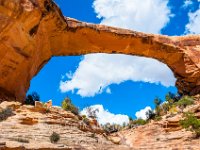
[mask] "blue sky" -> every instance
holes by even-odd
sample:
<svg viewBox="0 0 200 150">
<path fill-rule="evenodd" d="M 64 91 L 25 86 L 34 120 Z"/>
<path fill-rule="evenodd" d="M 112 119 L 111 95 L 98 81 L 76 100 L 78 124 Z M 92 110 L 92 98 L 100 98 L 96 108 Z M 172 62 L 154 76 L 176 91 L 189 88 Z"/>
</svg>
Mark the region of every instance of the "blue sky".
<svg viewBox="0 0 200 150">
<path fill-rule="evenodd" d="M 177 93 L 176 87 L 174 86 L 175 80 L 172 73 L 168 67 L 154 60 L 149 60 L 144 58 L 140 58 L 127 56 L 113 56 L 98 55 L 56 57 L 52 58 L 48 63 L 31 82 L 31 86 L 28 93 L 35 91 L 39 93 L 42 101 L 46 101 L 52 99 L 54 105 L 60 105 L 62 100 L 67 96 L 70 97 L 75 105 L 82 109 L 89 106 L 102 105 L 105 111 L 116 117 L 116 114 L 123 114 L 136 118 L 135 113 L 149 105 L 153 110 L 153 101 L 156 96 L 164 99 L 167 92 Z M 169 35 L 181 35 L 193 33 L 200 33 L 198 26 L 200 18 L 199 4 L 198 0 L 145 0 L 146 2 L 139 0 L 73 0 L 69 1 L 59 0 L 55 0 L 61 9 L 64 15 L 70 17 L 83 21 L 99 24 L 103 24 L 126 28 L 139 31 Z M 62 82 L 64 86 L 60 86 Z M 116 60 L 116 59 L 121 60 L 121 62 Z"/>
</svg>

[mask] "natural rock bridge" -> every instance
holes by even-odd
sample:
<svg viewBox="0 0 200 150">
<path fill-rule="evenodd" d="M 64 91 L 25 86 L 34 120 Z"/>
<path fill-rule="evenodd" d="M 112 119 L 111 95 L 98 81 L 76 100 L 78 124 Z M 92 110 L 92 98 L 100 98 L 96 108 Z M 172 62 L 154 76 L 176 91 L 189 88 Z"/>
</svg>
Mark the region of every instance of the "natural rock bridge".
<svg viewBox="0 0 200 150">
<path fill-rule="evenodd" d="M 30 81 L 48 61 L 52 56 L 75 55 L 80 55 L 92 53 L 116 53 L 141 56 L 153 58 L 158 60 L 168 65 L 171 69 L 177 79 L 176 85 L 180 93 L 193 95 L 194 94 L 200 93 L 200 36 L 196 35 L 177 37 L 171 37 L 159 35 L 148 34 L 127 30 L 99 25 L 90 24 L 64 17 L 58 7 L 50 0 L 0 0 L 0 101 L 7 100 L 14 100 L 23 101 L 30 84 Z"/>
</svg>

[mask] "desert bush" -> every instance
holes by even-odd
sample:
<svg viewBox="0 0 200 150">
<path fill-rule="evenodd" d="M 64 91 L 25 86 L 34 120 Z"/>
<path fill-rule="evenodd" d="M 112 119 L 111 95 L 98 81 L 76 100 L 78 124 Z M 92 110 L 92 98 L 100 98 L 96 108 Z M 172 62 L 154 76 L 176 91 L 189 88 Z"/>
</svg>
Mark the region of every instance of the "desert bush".
<svg viewBox="0 0 200 150">
<path fill-rule="evenodd" d="M 171 106 L 181 98 L 179 97 L 181 96 L 177 95 L 174 94 L 170 92 L 168 93 L 167 93 L 165 97 L 165 101 L 170 105 L 168 106 Z"/>
<path fill-rule="evenodd" d="M 86 115 L 82 115 L 83 120 L 84 118 L 88 118 L 87 117 Z"/>
<path fill-rule="evenodd" d="M 32 93 L 27 95 L 26 97 L 25 104 L 28 105 L 33 105 L 34 106 L 35 105 L 35 101 L 40 101 L 40 97 L 38 93 L 34 92 Z"/>
<path fill-rule="evenodd" d="M 169 110 L 169 113 L 172 114 L 176 114 L 178 111 L 177 107 L 174 105 L 172 105 Z"/>
<path fill-rule="evenodd" d="M 52 143 L 57 143 L 60 139 L 60 135 L 58 133 L 54 132 L 53 132 L 50 137 L 51 144 Z"/>
<path fill-rule="evenodd" d="M 161 106 L 160 105 L 162 102 L 163 101 L 159 98 L 155 98 L 154 101 L 155 107 Z"/>
<path fill-rule="evenodd" d="M 109 123 L 106 124 L 102 126 L 102 127 L 106 133 L 110 133 L 108 134 L 120 131 L 122 129 L 121 125 L 117 124 L 112 124 L 112 125 Z"/>
<path fill-rule="evenodd" d="M 180 121 L 181 126 L 186 129 L 192 131 L 194 134 L 195 132 L 195 134 L 197 138 L 200 137 L 200 120 L 195 117 L 194 114 L 190 113 L 186 113 L 185 115 L 185 119 Z"/>
<path fill-rule="evenodd" d="M 145 115 L 146 115 L 148 121 L 149 120 L 153 120 L 154 119 L 156 115 L 152 110 L 148 110 Z"/>
<path fill-rule="evenodd" d="M 7 108 L 3 110 L 0 112 L 0 122 L 7 119 L 9 117 L 13 116 L 14 114 L 12 110 L 13 109 Z"/>
<path fill-rule="evenodd" d="M 162 117 L 160 116 L 155 116 L 154 120 L 157 121 L 163 120 L 162 119 Z"/>
<path fill-rule="evenodd" d="M 136 120 L 129 121 L 128 128 L 131 128 L 136 127 L 142 125 L 144 125 L 149 122 L 147 120 L 139 119 L 138 119 Z"/>
<path fill-rule="evenodd" d="M 133 118 L 131 117 L 129 117 L 129 122 L 133 121 Z"/>
<path fill-rule="evenodd" d="M 80 114 L 79 113 L 79 112 L 78 108 L 74 105 L 72 104 L 71 99 L 67 97 L 68 98 L 65 98 L 62 102 L 62 108 L 67 111 L 70 111 L 76 115 Z"/>
<path fill-rule="evenodd" d="M 189 105 L 192 105 L 194 102 L 193 98 L 189 96 L 183 96 L 179 101 L 175 103 L 175 105 L 183 109 L 184 108 Z"/>
<path fill-rule="evenodd" d="M 86 116 L 84 119 L 83 117 L 83 121 L 86 125 L 90 125 L 90 121 Z"/>
<path fill-rule="evenodd" d="M 155 108 L 155 114 L 158 116 L 160 116 L 162 111 L 161 106 L 160 106 L 162 102 L 163 101 L 159 98 L 155 98 L 154 100 Z"/>
<path fill-rule="evenodd" d="M 87 107 L 86 110 L 88 117 L 91 118 L 96 119 L 97 117 L 97 112 L 99 112 L 99 109 L 94 109 L 91 107 Z"/>
<path fill-rule="evenodd" d="M 170 109 L 172 105 L 170 103 L 166 102 L 167 103 L 164 103 L 160 106 L 162 107 L 162 111 L 164 114 L 168 114 L 167 113 Z"/>
<path fill-rule="evenodd" d="M 138 120 L 134 120 L 133 123 L 133 124 L 138 125 L 144 125 L 148 122 L 146 120 L 140 119 L 136 119 Z"/>
</svg>

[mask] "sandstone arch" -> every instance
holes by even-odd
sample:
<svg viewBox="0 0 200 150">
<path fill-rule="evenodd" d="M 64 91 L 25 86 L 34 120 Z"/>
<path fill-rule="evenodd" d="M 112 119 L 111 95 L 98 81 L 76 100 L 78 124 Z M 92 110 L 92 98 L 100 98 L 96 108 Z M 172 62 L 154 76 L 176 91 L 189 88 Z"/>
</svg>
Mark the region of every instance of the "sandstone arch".
<svg viewBox="0 0 200 150">
<path fill-rule="evenodd" d="M 73 55 L 79 55 L 91 53 L 118 53 L 142 56 L 154 58 L 168 65 L 174 73 L 174 74 L 177 79 L 176 85 L 180 93 L 185 94 L 195 94 L 200 93 L 200 35 L 194 35 L 179 37 L 173 36 L 173 37 L 143 33 L 105 26 L 90 24 L 78 21 L 74 19 L 64 17 L 58 7 L 50 0 L 0 0 L 0 101 L 7 100 L 14 100 L 23 101 L 25 94 L 29 87 L 30 81 L 52 56 Z"/>
</svg>

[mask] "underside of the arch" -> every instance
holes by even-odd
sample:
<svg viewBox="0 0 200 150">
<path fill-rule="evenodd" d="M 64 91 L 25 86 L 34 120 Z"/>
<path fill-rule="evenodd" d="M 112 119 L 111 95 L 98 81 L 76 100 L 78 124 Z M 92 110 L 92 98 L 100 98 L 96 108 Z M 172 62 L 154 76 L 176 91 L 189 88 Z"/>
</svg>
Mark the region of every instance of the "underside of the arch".
<svg viewBox="0 0 200 150">
<path fill-rule="evenodd" d="M 141 56 L 153 58 L 167 64 L 174 74 L 177 79 L 176 85 L 180 94 L 188 94 L 192 95 L 200 93 L 200 35 L 194 35 L 178 37 L 173 36 L 173 37 L 143 33 L 111 27 L 101 25 L 97 25 L 81 22 L 74 19 L 64 17 L 57 5 L 52 2 L 52 0 L 0 0 L 0 101 L 9 100 L 23 101 L 30 84 L 30 81 L 39 71 L 52 56 L 76 55 L 80 55 L 92 53 L 116 53 Z"/>
</svg>

